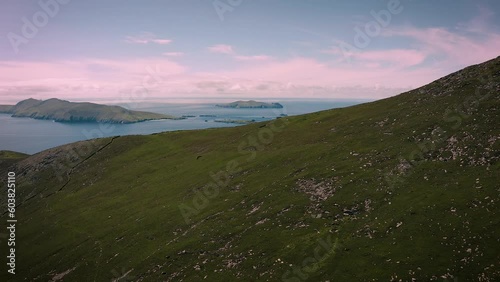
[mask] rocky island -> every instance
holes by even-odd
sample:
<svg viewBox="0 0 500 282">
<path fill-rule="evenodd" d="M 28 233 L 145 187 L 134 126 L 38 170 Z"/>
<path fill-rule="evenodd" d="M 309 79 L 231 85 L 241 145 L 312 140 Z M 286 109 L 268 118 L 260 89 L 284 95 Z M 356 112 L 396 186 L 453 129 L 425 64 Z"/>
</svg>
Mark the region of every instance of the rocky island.
<svg viewBox="0 0 500 282">
<path fill-rule="evenodd" d="M 227 108 L 283 108 L 283 106 L 279 103 L 270 103 L 260 102 L 252 100 L 248 100 L 250 101 L 238 101 L 230 103 L 224 104 L 219 104 L 215 105 L 218 107 Z"/>
<path fill-rule="evenodd" d="M 53 120 L 59 122 L 87 122 L 110 123 L 133 123 L 151 120 L 170 119 L 175 119 L 174 116 L 148 112 L 129 110 L 119 106 L 112 106 L 83 102 L 71 102 L 54 98 L 46 100 L 38 100 L 30 98 L 26 100 L 21 101 L 15 105 L 0 105 L 0 113 L 5 113 L 12 114 L 12 117 L 28 117 L 36 119 L 40 119 Z"/>
<path fill-rule="evenodd" d="M 219 123 L 243 124 L 248 124 L 253 123 L 256 121 L 254 120 L 243 120 L 225 119 L 217 119 L 213 121 Z"/>
</svg>

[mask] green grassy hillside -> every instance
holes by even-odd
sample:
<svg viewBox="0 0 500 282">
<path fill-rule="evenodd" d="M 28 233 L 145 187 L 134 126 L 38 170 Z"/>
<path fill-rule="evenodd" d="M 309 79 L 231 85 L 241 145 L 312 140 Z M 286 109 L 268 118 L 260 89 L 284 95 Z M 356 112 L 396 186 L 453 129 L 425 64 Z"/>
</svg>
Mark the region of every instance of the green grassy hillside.
<svg viewBox="0 0 500 282">
<path fill-rule="evenodd" d="M 161 119 L 168 119 L 175 118 L 172 116 L 140 111 L 133 111 L 117 106 L 110 106 L 91 103 L 78 103 L 70 102 L 58 99 L 50 99 L 45 101 L 32 99 L 26 99 L 13 106 L 0 106 L 0 110 L 4 112 L 11 113 L 13 117 L 29 117 L 37 119 L 47 119 L 62 122 L 94 122 L 117 123 L 129 123 Z"/>
<path fill-rule="evenodd" d="M 331 110 L 232 128 L 170 132 L 155 135 L 118 137 L 81 142 L 52 149 L 20 161 L 10 169 L 17 172 L 17 281 L 256 281 L 500 281 L 499 157 L 500 152 L 500 58 L 450 75 L 421 88 L 391 98 L 347 108 Z M 2 271 L 1 281 L 15 281 L 6 272 Z M 3 241 L 1 248 L 4 255 L 6 246 Z M 6 257 L 2 256 L 2 265 L 6 266 Z"/>
<path fill-rule="evenodd" d="M 8 169 L 9 168 L 14 164 L 28 157 L 29 155 L 22 153 L 5 150 L 1 150 L 3 151 L 0 151 L 0 172 L 1 172 Z"/>
</svg>

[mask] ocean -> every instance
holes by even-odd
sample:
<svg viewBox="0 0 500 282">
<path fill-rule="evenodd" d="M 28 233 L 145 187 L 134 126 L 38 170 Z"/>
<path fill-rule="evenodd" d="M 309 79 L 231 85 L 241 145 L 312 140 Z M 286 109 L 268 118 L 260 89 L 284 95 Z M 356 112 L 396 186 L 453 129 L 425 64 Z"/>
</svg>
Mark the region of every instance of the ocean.
<svg viewBox="0 0 500 282">
<path fill-rule="evenodd" d="M 228 127 L 239 126 L 239 124 L 218 122 L 214 120 L 249 120 L 262 121 L 275 119 L 281 115 L 297 115 L 335 108 L 344 107 L 366 102 L 362 100 L 319 100 L 315 101 L 293 100 L 278 101 L 283 105 L 284 109 L 243 109 L 221 108 L 217 107 L 213 104 L 152 104 L 146 103 L 134 105 L 134 110 L 148 111 L 179 116 L 195 116 L 180 120 L 165 120 L 151 121 L 129 124 L 68 123 L 62 123 L 49 120 L 39 120 L 28 118 L 15 118 L 7 114 L 0 114 L 0 150 L 8 150 L 32 154 L 61 145 L 83 140 L 103 137 L 131 135 L 143 135 L 168 131 L 201 129 L 219 127 Z"/>
</svg>

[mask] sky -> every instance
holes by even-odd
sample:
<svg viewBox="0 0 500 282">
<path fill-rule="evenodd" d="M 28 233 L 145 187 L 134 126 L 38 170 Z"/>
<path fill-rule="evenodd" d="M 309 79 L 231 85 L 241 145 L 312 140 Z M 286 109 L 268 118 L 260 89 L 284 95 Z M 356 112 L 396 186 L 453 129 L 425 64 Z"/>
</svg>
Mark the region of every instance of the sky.
<svg viewBox="0 0 500 282">
<path fill-rule="evenodd" d="M 149 101 L 172 102 L 248 99 L 275 99 L 294 98 L 317 99 L 378 99 L 392 96 L 423 85 L 467 66 L 500 56 L 500 0 L 446 0 L 440 1 L 420 0 L 372 0 L 352 1 L 330 0 L 166 0 L 162 1 L 100 0 L 3 0 L 0 14 L 0 103 L 12 104 L 26 98 L 45 99 L 55 97 L 72 101 L 86 101 L 116 103 Z"/>
</svg>

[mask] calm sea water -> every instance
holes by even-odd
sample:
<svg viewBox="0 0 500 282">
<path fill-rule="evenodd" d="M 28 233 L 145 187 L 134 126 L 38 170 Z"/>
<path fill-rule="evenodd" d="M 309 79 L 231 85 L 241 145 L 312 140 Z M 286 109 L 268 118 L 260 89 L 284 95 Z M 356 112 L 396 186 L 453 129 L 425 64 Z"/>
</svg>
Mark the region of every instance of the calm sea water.
<svg viewBox="0 0 500 282">
<path fill-rule="evenodd" d="M 183 120 L 166 120 L 152 121 L 130 124 L 65 123 L 61 123 L 48 120 L 38 120 L 27 118 L 14 118 L 7 114 L 0 114 L 0 150 L 9 150 L 33 154 L 49 148 L 73 142 L 95 138 L 122 135 L 142 135 L 167 131 L 201 129 L 207 128 L 239 126 L 235 124 L 214 122 L 221 119 L 244 120 L 252 120 L 261 121 L 274 119 L 282 114 L 293 115 L 304 114 L 334 108 L 344 107 L 365 102 L 358 100 L 349 100 L 295 101 L 279 101 L 285 107 L 281 109 L 235 109 L 219 108 L 211 104 L 141 104 L 133 106 L 135 110 L 142 110 L 179 116 L 187 115 L 194 116 Z M 213 115 L 213 117 L 200 117 L 200 115 Z"/>
</svg>

